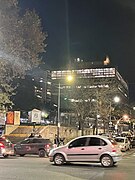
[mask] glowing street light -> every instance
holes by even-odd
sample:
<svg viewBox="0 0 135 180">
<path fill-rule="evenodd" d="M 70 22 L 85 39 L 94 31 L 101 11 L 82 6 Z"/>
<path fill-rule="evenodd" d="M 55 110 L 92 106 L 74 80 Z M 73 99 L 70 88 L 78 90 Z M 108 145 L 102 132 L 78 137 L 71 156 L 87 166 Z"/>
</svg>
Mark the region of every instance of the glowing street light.
<svg viewBox="0 0 135 180">
<path fill-rule="evenodd" d="M 110 100 L 110 113 L 109 126 L 110 128 L 112 125 L 111 117 L 112 107 L 112 102 Z M 117 96 L 116 95 L 113 99 L 113 100 L 115 103 L 119 103 L 120 102 L 120 98 Z"/>
<path fill-rule="evenodd" d="M 72 75 L 68 75 L 67 78 L 68 83 L 69 82 L 73 81 L 73 76 Z"/>
<path fill-rule="evenodd" d="M 135 107 L 133 107 L 133 110 L 135 110 Z"/>
</svg>

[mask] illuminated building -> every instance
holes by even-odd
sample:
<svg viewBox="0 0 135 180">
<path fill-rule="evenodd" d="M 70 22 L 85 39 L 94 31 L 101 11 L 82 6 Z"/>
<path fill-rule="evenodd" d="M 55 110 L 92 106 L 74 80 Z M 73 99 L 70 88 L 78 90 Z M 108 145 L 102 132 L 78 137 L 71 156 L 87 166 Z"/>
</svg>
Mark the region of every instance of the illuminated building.
<svg viewBox="0 0 135 180">
<path fill-rule="evenodd" d="M 51 99 L 51 72 L 48 70 L 43 70 L 39 67 L 35 69 L 29 74 L 32 79 L 34 86 L 35 95 L 37 98 L 41 105 L 41 107 L 44 107 L 46 105 L 50 105 Z"/>
<path fill-rule="evenodd" d="M 69 88 L 69 86 L 65 80 L 68 75 L 75 75 L 75 81 L 78 81 L 78 85 L 82 86 L 79 83 L 79 81 L 82 82 L 80 80 L 84 80 L 82 81 L 87 83 L 84 85 L 86 89 L 87 88 L 94 88 L 92 89 L 99 88 L 105 86 L 107 87 L 112 85 L 112 82 L 115 83 L 116 88 L 118 89 L 118 93 L 123 99 L 128 100 L 128 86 L 116 68 L 112 67 L 99 67 L 95 68 L 89 68 L 83 69 L 85 68 L 74 70 L 64 70 L 52 71 L 52 75 L 51 73 L 52 78 L 52 82 L 57 83 L 60 81 L 63 88 Z M 89 79 L 91 79 L 93 80 L 93 84 L 89 84 L 87 80 Z M 105 80 L 110 80 L 108 81 Z"/>
<path fill-rule="evenodd" d="M 65 88 L 67 92 L 71 90 L 71 88 L 72 84 L 75 83 L 74 90 L 75 92 L 77 87 L 78 88 L 83 89 L 89 90 L 87 89 L 92 89 L 94 95 L 94 92 L 96 97 L 96 93 L 99 88 L 106 88 L 108 92 L 109 91 L 110 91 L 110 96 L 112 99 L 116 95 L 120 97 L 121 101 L 121 103 L 127 103 L 128 101 L 128 86 L 126 82 L 122 77 L 116 68 L 108 65 L 109 61 L 110 60 L 106 59 L 103 64 L 100 62 L 92 63 L 94 62 L 88 63 L 81 63 L 83 62 L 71 66 L 70 70 L 59 70 L 53 71 L 51 72 L 52 86 L 57 86 L 56 88 L 52 88 L 52 101 L 56 104 L 57 104 L 58 92 L 58 84 L 60 84 L 61 88 L 61 112 L 69 112 L 67 111 L 69 110 L 66 111 L 66 107 L 64 107 L 64 100 L 68 98 L 64 96 Z M 74 79 L 74 81 L 70 83 L 66 82 L 66 77 L 70 75 L 73 75 Z M 74 101 L 78 102 L 83 99 L 74 99 L 74 96 L 72 99 L 68 99 L 72 102 Z M 109 90 L 115 88 L 115 91 Z"/>
</svg>

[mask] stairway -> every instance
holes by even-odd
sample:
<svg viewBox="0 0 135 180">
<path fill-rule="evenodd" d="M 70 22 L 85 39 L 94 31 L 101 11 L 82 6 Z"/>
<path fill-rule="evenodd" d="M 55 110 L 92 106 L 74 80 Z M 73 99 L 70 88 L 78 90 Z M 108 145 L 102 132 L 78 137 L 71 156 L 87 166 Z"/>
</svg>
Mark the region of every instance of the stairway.
<svg viewBox="0 0 135 180">
<path fill-rule="evenodd" d="M 33 126 L 20 126 L 18 127 L 8 135 L 6 135 L 7 138 L 14 144 L 15 144 L 20 141 L 21 141 L 26 138 L 30 136 L 30 135 L 33 131 Z M 36 126 L 34 130 L 35 134 L 39 134 L 41 130 L 45 127 L 43 126 Z"/>
</svg>

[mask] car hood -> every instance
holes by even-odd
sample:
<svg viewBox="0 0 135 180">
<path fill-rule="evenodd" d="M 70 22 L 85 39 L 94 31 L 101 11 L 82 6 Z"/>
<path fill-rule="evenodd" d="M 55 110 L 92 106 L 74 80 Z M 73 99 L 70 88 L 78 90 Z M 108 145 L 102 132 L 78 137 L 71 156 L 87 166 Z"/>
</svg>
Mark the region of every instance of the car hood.
<svg viewBox="0 0 135 180">
<path fill-rule="evenodd" d="M 60 146 L 52 149 L 55 150 L 53 151 L 60 150 L 66 147 L 66 145 L 62 145 L 64 146 Z"/>
</svg>

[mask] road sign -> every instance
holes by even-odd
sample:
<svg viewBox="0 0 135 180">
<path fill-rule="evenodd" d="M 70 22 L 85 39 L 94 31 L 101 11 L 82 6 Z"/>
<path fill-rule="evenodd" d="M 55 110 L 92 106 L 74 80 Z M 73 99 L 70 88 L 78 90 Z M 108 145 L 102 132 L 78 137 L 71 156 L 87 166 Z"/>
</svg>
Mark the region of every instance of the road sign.
<svg viewBox="0 0 135 180">
<path fill-rule="evenodd" d="M 20 125 L 20 111 L 14 111 L 14 125 Z"/>
<path fill-rule="evenodd" d="M 31 122 L 36 123 L 36 124 L 41 123 L 41 111 L 36 109 L 33 109 L 31 112 Z"/>
</svg>

